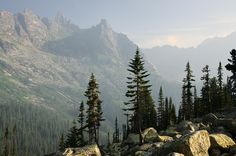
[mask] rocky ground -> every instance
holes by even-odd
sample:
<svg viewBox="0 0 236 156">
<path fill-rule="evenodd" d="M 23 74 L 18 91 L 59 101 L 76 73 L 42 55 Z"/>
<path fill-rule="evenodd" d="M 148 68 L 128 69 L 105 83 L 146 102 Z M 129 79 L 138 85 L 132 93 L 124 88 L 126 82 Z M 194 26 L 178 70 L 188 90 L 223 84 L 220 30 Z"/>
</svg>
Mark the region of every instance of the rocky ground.
<svg viewBox="0 0 236 156">
<path fill-rule="evenodd" d="M 236 130 L 236 118 L 235 120 L 236 113 L 229 113 L 225 115 L 217 117 L 215 114 L 209 114 L 205 116 L 201 119 L 196 119 L 193 121 L 183 121 L 176 125 L 171 126 L 166 130 L 158 133 L 154 128 L 149 128 L 143 131 L 144 144 L 140 145 L 139 142 L 139 134 L 129 134 L 127 139 L 120 143 L 115 143 L 111 144 L 109 148 L 105 150 L 100 150 L 96 145 L 92 145 L 81 148 L 70 148 L 66 149 L 64 153 L 55 153 L 51 156 L 84 156 L 89 155 L 98 156 L 102 155 L 113 156 L 129 156 L 127 155 L 136 156 L 236 156 L 236 146 L 235 142 Z"/>
</svg>

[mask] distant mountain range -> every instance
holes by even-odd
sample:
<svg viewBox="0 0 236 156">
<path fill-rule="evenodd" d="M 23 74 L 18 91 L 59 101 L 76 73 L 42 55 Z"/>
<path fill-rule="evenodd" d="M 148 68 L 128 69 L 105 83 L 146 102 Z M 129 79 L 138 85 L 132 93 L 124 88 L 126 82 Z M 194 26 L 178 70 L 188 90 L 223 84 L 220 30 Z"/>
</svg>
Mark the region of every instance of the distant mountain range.
<svg viewBox="0 0 236 156">
<path fill-rule="evenodd" d="M 51 124 L 60 126 L 61 122 L 75 119 L 79 103 L 83 100 L 85 100 L 83 95 L 88 83 L 90 74 L 94 72 L 102 94 L 104 116 L 106 121 L 102 128 L 106 132 L 112 130 L 116 116 L 118 116 L 121 125 L 125 120 L 122 110 L 125 98 L 127 70 L 129 60 L 134 56 L 137 46 L 124 34 L 114 32 L 109 24 L 104 19 L 97 25 L 87 29 L 81 29 L 59 14 L 53 20 L 46 18 L 39 17 L 29 10 L 25 10 L 24 12 L 16 14 L 5 11 L 0 11 L 0 78 L 4 78 L 4 82 L 0 82 L 0 100 L 5 101 L 11 97 L 11 101 L 31 104 L 35 108 L 39 107 L 50 113 L 46 115 L 56 114 L 58 122 Z M 179 84 L 163 79 L 152 65 L 146 61 L 146 68 L 151 74 L 150 79 L 153 86 L 153 96 L 156 101 L 160 85 L 162 85 L 167 96 L 171 96 L 177 101 L 180 89 Z M 42 149 L 46 148 L 49 152 L 55 150 L 55 141 L 52 147 L 44 146 L 52 143 L 45 140 Z M 59 136 L 64 127 L 54 132 L 52 136 Z M 44 139 L 44 132 L 37 131 L 37 135 Z M 32 127 L 37 127 L 40 123 L 34 122 Z M 1 87 L 1 83 L 5 85 L 7 87 Z M 12 118 L 11 113 L 8 118 Z M 34 141 L 28 144 L 34 144 Z M 9 96 L 9 89 L 11 94 Z"/>
<path fill-rule="evenodd" d="M 180 48 L 173 46 L 168 46 L 156 47 L 149 49 L 143 50 L 146 57 L 149 62 L 156 67 L 159 72 L 165 79 L 178 81 L 181 82 L 184 76 L 184 72 L 187 61 L 189 61 L 192 67 L 193 73 L 196 77 L 197 83 L 200 84 L 200 78 L 202 75 L 201 69 L 206 65 L 210 65 L 211 76 L 215 76 L 217 72 L 219 61 L 221 61 L 223 66 L 225 66 L 228 62 L 228 58 L 230 58 L 230 53 L 229 53 L 232 49 L 236 48 L 236 32 L 224 37 L 219 37 L 206 39 L 206 40 L 196 47 L 186 48 Z M 225 67 L 224 69 L 225 77 L 231 73 L 226 72 Z"/>
</svg>

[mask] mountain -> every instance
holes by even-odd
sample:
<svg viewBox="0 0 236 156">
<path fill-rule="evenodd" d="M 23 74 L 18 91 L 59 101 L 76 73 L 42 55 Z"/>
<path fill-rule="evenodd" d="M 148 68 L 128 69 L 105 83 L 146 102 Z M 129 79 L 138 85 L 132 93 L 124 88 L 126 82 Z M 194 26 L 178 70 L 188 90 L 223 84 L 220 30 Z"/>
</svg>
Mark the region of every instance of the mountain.
<svg viewBox="0 0 236 156">
<path fill-rule="evenodd" d="M 223 66 L 227 64 L 230 57 L 229 53 L 232 49 L 236 48 L 235 44 L 236 42 L 236 32 L 224 37 L 218 37 L 206 39 L 206 40 L 196 47 L 184 48 L 180 48 L 173 46 L 165 46 L 159 47 L 159 46 L 149 49 L 143 50 L 147 60 L 153 64 L 158 70 L 161 75 L 166 79 L 173 80 L 173 79 L 177 80 L 181 82 L 184 76 L 184 72 L 187 61 L 189 61 L 198 84 L 201 84 L 200 79 L 202 75 L 201 69 L 206 65 L 209 65 L 211 72 L 211 76 L 215 76 L 217 72 L 219 61 L 221 61 Z M 226 76 L 230 74 L 224 69 L 224 76 L 226 81 Z"/>
<path fill-rule="evenodd" d="M 59 139 L 59 136 L 68 129 L 70 124 L 77 116 L 78 105 L 83 100 L 85 100 L 83 95 L 88 83 L 90 74 L 93 72 L 99 85 L 103 102 L 103 110 L 106 121 L 102 128 L 102 136 L 106 136 L 105 132 L 112 131 L 116 116 L 118 116 L 120 123 L 125 123 L 125 119 L 122 110 L 125 99 L 124 95 L 126 90 L 126 78 L 128 74 L 127 70 L 128 62 L 133 56 L 137 47 L 127 36 L 121 33 L 116 33 L 104 19 L 97 25 L 87 29 L 82 29 L 72 23 L 59 13 L 54 19 L 43 18 L 36 15 L 31 10 L 26 10 L 21 13 L 13 14 L 4 10 L 0 12 L 0 79 L 2 80 L 0 84 L 0 98 L 2 102 L 0 106 L 0 112 L 3 122 L 0 128 L 2 132 L 8 125 L 11 129 L 15 123 L 19 128 L 17 137 L 21 144 L 18 144 L 18 150 L 21 155 L 40 155 L 54 151 L 57 147 L 55 140 Z M 153 95 L 156 102 L 160 85 L 162 85 L 167 95 L 177 99 L 180 87 L 177 83 L 164 80 L 152 65 L 146 61 L 146 68 L 151 74 L 150 79 L 153 86 Z"/>
</svg>

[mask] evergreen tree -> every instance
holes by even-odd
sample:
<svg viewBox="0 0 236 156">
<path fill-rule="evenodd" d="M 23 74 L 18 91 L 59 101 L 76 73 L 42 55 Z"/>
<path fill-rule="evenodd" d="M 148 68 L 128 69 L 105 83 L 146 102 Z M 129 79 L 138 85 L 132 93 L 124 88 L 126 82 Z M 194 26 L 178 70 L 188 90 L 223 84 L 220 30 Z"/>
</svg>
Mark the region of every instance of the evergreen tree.
<svg viewBox="0 0 236 156">
<path fill-rule="evenodd" d="M 212 108 L 210 100 L 210 91 L 209 93 L 210 87 L 210 80 L 209 71 L 210 73 L 209 67 L 207 64 L 203 69 L 202 71 L 204 75 L 201 78 L 202 81 L 203 79 L 203 86 L 201 90 L 201 103 L 202 107 L 201 105 L 202 111 L 201 109 L 200 115 L 202 115 L 206 114 L 210 112 L 212 112 Z"/>
<path fill-rule="evenodd" d="M 117 117 L 116 116 L 115 123 L 115 131 L 113 137 L 113 143 L 118 143 L 119 141 L 119 130 Z"/>
<path fill-rule="evenodd" d="M 107 149 L 109 149 L 111 144 L 110 139 L 110 134 L 111 133 L 107 132 Z"/>
<path fill-rule="evenodd" d="M 232 75 L 233 76 L 230 76 L 229 80 L 231 92 L 233 97 L 234 97 L 234 101 L 235 101 L 236 93 L 236 50 L 234 49 L 230 52 L 231 56 L 231 57 L 232 58 L 227 60 L 231 63 L 229 63 L 225 66 L 228 71 L 231 71 Z"/>
<path fill-rule="evenodd" d="M 183 111 L 182 103 L 179 107 L 178 113 L 178 117 L 177 122 L 179 123 L 184 120 Z"/>
<path fill-rule="evenodd" d="M 83 100 L 80 104 L 79 110 L 78 121 L 79 125 L 80 123 L 80 130 L 78 132 L 78 136 L 79 134 L 78 138 L 80 139 L 80 145 L 78 146 L 84 146 L 85 144 L 84 135 L 83 131 L 84 123 L 84 117 L 85 113 L 84 115 L 85 108 L 84 110 L 84 105 Z"/>
<path fill-rule="evenodd" d="M 158 126 L 160 130 L 164 129 L 165 127 L 164 128 L 165 124 L 165 119 L 164 121 L 165 116 L 164 101 L 163 92 L 162 87 L 160 87 L 159 93 L 159 97 L 158 104 L 159 102 L 158 108 L 158 112 L 157 110 L 158 114 L 158 117 L 157 115 L 158 119 Z"/>
<path fill-rule="evenodd" d="M 170 96 L 169 101 L 169 107 L 168 105 L 169 109 L 168 107 L 169 111 L 169 116 L 168 121 L 169 119 L 169 125 L 177 124 L 176 123 L 177 121 L 176 110 L 175 106 L 172 101 L 172 99 Z"/>
<path fill-rule="evenodd" d="M 131 74 L 126 78 L 128 79 L 127 83 L 127 87 L 128 89 L 126 93 L 126 97 L 129 98 L 128 102 L 125 102 L 126 108 L 122 110 L 124 110 L 130 112 L 132 112 L 131 125 L 131 130 L 134 132 L 139 133 L 140 137 L 140 144 L 142 141 L 142 137 L 141 132 L 144 127 L 143 126 L 143 121 L 142 117 L 144 117 L 142 111 L 145 107 L 146 110 L 146 104 L 143 95 L 145 95 L 145 92 L 150 92 L 150 89 L 151 85 L 149 85 L 149 80 L 145 79 L 150 75 L 144 68 L 144 63 L 143 59 L 140 54 L 139 50 L 137 47 L 136 53 L 133 60 L 132 58 L 128 66 L 129 66 L 128 70 Z"/>
<path fill-rule="evenodd" d="M 79 146 L 78 131 L 77 126 L 76 128 L 76 123 L 74 120 L 72 124 L 74 125 L 70 128 L 68 135 L 67 133 L 67 138 L 65 142 L 65 146 L 66 148 L 71 147 L 69 148 L 74 148 Z"/>
<path fill-rule="evenodd" d="M 89 139 L 88 142 L 89 144 L 96 143 L 98 144 L 99 142 L 99 132 L 100 122 L 104 120 L 102 116 L 102 112 L 101 105 L 102 101 L 101 101 L 99 96 L 100 94 L 97 82 L 96 81 L 94 74 L 92 73 L 86 90 L 85 95 L 87 98 L 87 105 L 88 105 L 86 122 L 88 126 Z"/>
<path fill-rule="evenodd" d="M 188 113 L 185 111 L 187 111 L 186 107 L 187 109 L 186 93 L 186 88 L 184 87 L 186 82 L 185 81 L 184 79 L 183 81 L 184 83 L 182 89 L 182 97 L 180 98 L 182 98 L 180 107 L 179 108 L 178 122 L 182 122 L 180 121 L 185 120 L 185 115 L 184 114 Z"/>
<path fill-rule="evenodd" d="M 123 136 L 122 140 L 124 141 L 127 137 L 127 125 L 123 124 L 122 125 Z"/>
<path fill-rule="evenodd" d="M 194 109 L 193 107 L 194 111 L 194 116 L 195 118 L 199 117 L 199 111 L 203 111 L 201 109 L 201 106 L 199 104 L 199 98 L 197 96 L 197 90 L 195 86 L 194 88 Z"/>
<path fill-rule="evenodd" d="M 168 117 L 169 124 L 172 124 L 171 119 L 171 114 L 172 110 L 171 112 L 172 108 L 173 104 L 174 105 L 172 101 L 172 99 L 173 98 L 169 97 L 168 111 L 169 114 Z"/>
<path fill-rule="evenodd" d="M 4 143 L 3 156 L 9 156 L 9 148 L 10 150 L 9 143 L 9 132 L 8 127 L 6 127 L 4 135 Z"/>
<path fill-rule="evenodd" d="M 233 106 L 234 102 L 233 103 L 234 100 L 232 96 L 231 90 L 228 84 L 225 84 L 223 87 L 223 99 L 224 107 L 225 107 L 229 108 Z"/>
<path fill-rule="evenodd" d="M 63 152 L 65 149 L 65 145 L 64 134 L 61 134 L 61 136 L 59 142 L 59 151 Z"/>
<path fill-rule="evenodd" d="M 149 91 L 145 91 L 143 96 L 142 115 L 142 127 L 143 125 L 142 129 L 146 129 L 147 128 L 152 127 L 156 128 L 157 126 L 157 113 L 155 108 L 155 104 L 153 99 Z"/>
<path fill-rule="evenodd" d="M 166 129 L 168 126 L 170 121 L 169 118 L 169 114 L 170 116 L 169 112 L 170 114 L 169 107 L 168 97 L 166 97 L 165 100 L 165 113 L 164 111 L 165 115 L 164 120 L 165 121 L 164 128 Z"/>
<path fill-rule="evenodd" d="M 186 95 L 186 103 L 183 114 L 185 119 L 189 121 L 192 116 L 193 112 L 193 99 L 192 88 L 194 87 L 192 83 L 194 81 L 196 81 L 192 78 L 194 77 L 192 73 L 192 71 L 190 67 L 190 63 L 188 62 L 187 61 L 186 70 L 185 68 L 186 76 L 183 81 L 184 82 L 184 86 L 183 86 L 186 90 L 185 97 Z"/>
<path fill-rule="evenodd" d="M 219 89 L 218 96 L 218 100 L 219 98 L 218 103 L 218 108 L 222 108 L 223 106 L 223 71 L 222 73 L 223 70 L 221 62 L 219 62 L 218 71 L 217 77 Z"/>
<path fill-rule="evenodd" d="M 170 111 L 170 125 L 176 124 L 177 120 L 176 109 L 174 104 L 172 104 Z"/>
<path fill-rule="evenodd" d="M 214 112 L 212 113 L 219 111 L 220 107 L 219 106 L 219 100 L 218 93 L 219 89 L 217 84 L 217 80 L 216 77 L 214 77 L 210 79 L 210 87 L 209 91 L 210 97 L 210 102 L 211 112 Z"/>
<path fill-rule="evenodd" d="M 102 101 L 100 100 L 98 100 L 97 107 L 96 123 L 96 127 L 97 135 L 96 133 L 97 138 L 96 139 L 96 143 L 99 143 L 99 139 L 100 133 L 99 135 L 100 130 L 101 122 L 106 120 L 103 118 L 102 105 L 101 107 Z"/>
<path fill-rule="evenodd" d="M 12 136 L 12 143 L 11 156 L 16 156 L 17 154 L 17 133 L 16 124 L 14 124 Z"/>
</svg>

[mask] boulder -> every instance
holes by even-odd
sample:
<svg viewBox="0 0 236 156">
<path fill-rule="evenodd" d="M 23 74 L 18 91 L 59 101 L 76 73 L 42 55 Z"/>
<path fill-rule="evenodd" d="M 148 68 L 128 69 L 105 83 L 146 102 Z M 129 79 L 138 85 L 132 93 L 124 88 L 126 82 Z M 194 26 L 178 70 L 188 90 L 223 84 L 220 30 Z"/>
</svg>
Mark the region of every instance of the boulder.
<svg viewBox="0 0 236 156">
<path fill-rule="evenodd" d="M 208 150 L 210 147 L 210 142 L 209 133 L 205 130 L 200 130 L 182 137 L 173 142 L 169 142 L 165 144 L 157 151 L 157 155 L 167 155 L 171 152 L 175 152 L 182 153 L 186 156 L 208 156 Z"/>
<path fill-rule="evenodd" d="M 149 143 L 145 144 L 144 144 L 139 147 L 139 151 L 146 151 L 150 149 L 153 145 Z"/>
<path fill-rule="evenodd" d="M 201 130 L 196 132 L 181 138 L 180 137 L 178 151 L 186 156 L 208 156 L 208 149 L 210 148 L 210 144 L 209 133 L 205 130 Z"/>
<path fill-rule="evenodd" d="M 158 135 L 157 131 L 153 128 L 148 128 L 144 130 L 142 134 L 143 138 L 145 143 L 152 143 L 156 141 Z"/>
<path fill-rule="evenodd" d="M 167 155 L 168 156 L 184 156 L 184 155 L 180 153 L 173 152 Z"/>
<path fill-rule="evenodd" d="M 209 137 L 210 135 L 211 148 L 228 149 L 229 149 L 235 145 L 235 141 L 234 143 L 233 139 L 226 135 L 221 133 L 217 133 L 219 134 L 210 134 Z"/>
<path fill-rule="evenodd" d="M 139 134 L 137 134 L 131 133 L 131 135 L 130 133 L 125 141 L 126 144 L 139 144 L 140 140 L 139 139 Z"/>
<path fill-rule="evenodd" d="M 160 142 L 169 142 L 174 140 L 172 137 L 168 136 L 159 136 L 158 134 L 157 139 L 157 141 Z"/>
<path fill-rule="evenodd" d="M 181 132 L 183 134 L 188 134 L 196 131 L 197 129 L 198 131 L 198 127 L 195 125 L 190 121 L 183 121 L 177 125 L 177 128 L 176 126 L 177 131 Z"/>
<path fill-rule="evenodd" d="M 62 154 L 65 156 L 90 156 L 88 155 L 97 156 L 101 156 L 101 153 L 97 145 L 95 144 L 93 145 L 89 145 L 79 148 L 66 148 L 65 152 Z"/>
<path fill-rule="evenodd" d="M 172 138 L 177 139 L 178 139 L 182 137 L 182 135 L 178 134 Z"/>
<path fill-rule="evenodd" d="M 156 142 L 158 143 L 153 143 L 151 148 L 148 149 L 148 152 L 151 153 L 153 154 L 151 155 L 157 155 L 158 151 L 160 150 L 160 147 L 161 149 L 164 144 L 163 142 Z"/>
<path fill-rule="evenodd" d="M 205 124 L 209 124 L 210 123 L 214 125 L 216 122 L 218 118 L 216 117 L 217 116 L 212 113 L 210 113 L 206 115 L 202 118 L 202 122 Z"/>
<path fill-rule="evenodd" d="M 137 151 L 136 153 L 135 151 L 135 156 L 151 156 L 152 154 L 148 152 L 142 151 Z"/>
<path fill-rule="evenodd" d="M 172 128 L 168 128 L 167 130 L 161 132 L 160 135 L 170 136 L 173 137 L 179 134 L 180 134 L 180 133 L 176 131 L 176 130 L 171 127 Z"/>
</svg>

